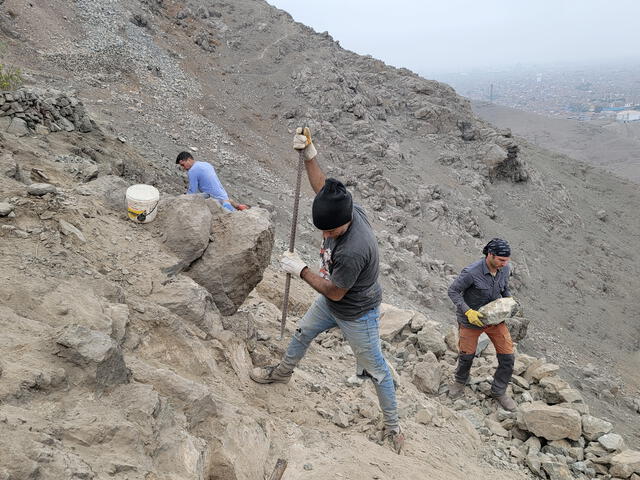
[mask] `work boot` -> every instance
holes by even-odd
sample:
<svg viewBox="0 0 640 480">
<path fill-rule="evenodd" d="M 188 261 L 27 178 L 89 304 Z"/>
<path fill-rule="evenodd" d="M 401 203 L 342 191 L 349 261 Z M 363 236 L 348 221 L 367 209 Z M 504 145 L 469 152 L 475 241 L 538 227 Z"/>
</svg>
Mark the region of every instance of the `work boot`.
<svg viewBox="0 0 640 480">
<path fill-rule="evenodd" d="M 399 426 L 398 427 L 391 429 L 384 428 L 384 440 L 390 447 L 395 453 L 400 454 L 404 446 L 405 438 Z"/>
<path fill-rule="evenodd" d="M 515 411 L 517 407 L 515 402 L 508 394 L 504 393 L 499 395 L 492 393 L 492 397 L 497 401 L 502 408 L 508 411 Z"/>
<path fill-rule="evenodd" d="M 279 364 L 275 366 L 269 366 L 261 368 L 254 368 L 249 374 L 250 378 L 254 381 L 261 384 L 282 383 L 287 384 L 290 380 L 293 372 L 288 370 Z"/>
<path fill-rule="evenodd" d="M 464 394 L 465 384 L 464 384 L 457 382 L 453 382 L 449 387 L 449 391 L 448 396 L 453 400 L 459 398 Z"/>
</svg>

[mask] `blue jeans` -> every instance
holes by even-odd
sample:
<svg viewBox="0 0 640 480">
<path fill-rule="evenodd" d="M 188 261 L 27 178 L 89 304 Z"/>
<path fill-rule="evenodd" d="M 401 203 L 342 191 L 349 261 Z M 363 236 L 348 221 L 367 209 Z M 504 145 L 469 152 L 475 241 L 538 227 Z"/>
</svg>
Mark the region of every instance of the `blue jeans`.
<svg viewBox="0 0 640 480">
<path fill-rule="evenodd" d="M 334 316 L 330 311 L 324 296 L 319 296 L 300 321 L 299 326 L 291 340 L 281 363 L 282 366 L 292 371 L 304 356 L 310 344 L 317 335 L 334 327 L 338 326 L 353 350 L 357 363 L 357 375 L 372 378 L 383 414 L 385 429 L 398 429 L 399 425 L 395 389 L 391 372 L 382 353 L 379 334 L 379 307 L 372 309 L 356 320 L 342 320 Z"/>
</svg>

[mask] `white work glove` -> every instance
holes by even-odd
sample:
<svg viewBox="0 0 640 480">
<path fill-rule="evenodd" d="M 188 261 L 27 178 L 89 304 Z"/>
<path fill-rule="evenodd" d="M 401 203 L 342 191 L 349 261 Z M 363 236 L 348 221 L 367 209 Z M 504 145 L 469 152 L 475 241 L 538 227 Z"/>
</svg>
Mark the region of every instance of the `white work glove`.
<svg viewBox="0 0 640 480">
<path fill-rule="evenodd" d="M 280 266 L 283 271 L 290 274 L 294 277 L 299 278 L 302 272 L 307 266 L 297 253 L 288 251 L 283 254 L 280 260 Z"/>
<path fill-rule="evenodd" d="M 317 151 L 314 146 L 311 137 L 310 131 L 308 127 L 303 127 L 305 128 L 298 127 L 294 136 L 293 145 L 294 150 L 303 150 L 304 154 L 305 160 L 309 161 L 317 156 Z"/>
</svg>

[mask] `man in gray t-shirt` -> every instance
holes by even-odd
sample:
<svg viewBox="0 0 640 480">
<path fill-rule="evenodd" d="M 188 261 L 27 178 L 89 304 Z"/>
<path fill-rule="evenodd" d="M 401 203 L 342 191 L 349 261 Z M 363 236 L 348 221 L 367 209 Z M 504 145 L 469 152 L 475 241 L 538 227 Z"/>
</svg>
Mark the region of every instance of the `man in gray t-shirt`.
<svg viewBox="0 0 640 480">
<path fill-rule="evenodd" d="M 353 350 L 357 363 L 357 374 L 362 377 L 370 378 L 374 383 L 384 419 L 384 438 L 396 452 L 400 452 L 404 443 L 404 437 L 400 430 L 394 384 L 390 369 L 382 353 L 379 334 L 379 306 L 381 302 L 382 290 L 378 282 L 379 262 L 377 241 L 363 209 L 357 205 L 353 205 L 351 195 L 342 183 L 332 178 L 327 179 L 316 161 L 316 151 L 307 128 L 299 129 L 294 137 L 294 149 L 303 150 L 308 178 L 316 196 L 313 203 L 312 214 L 314 225 L 322 231 L 321 268 L 319 273 L 312 272 L 296 253 L 285 252 L 281 260 L 282 269 L 294 278 L 300 278 L 321 294 L 303 317 L 287 348 L 286 352 L 279 365 L 263 368 L 254 368 L 249 377 L 259 383 L 288 383 L 296 366 L 304 356 L 309 345 L 318 334 L 338 326 Z"/>
</svg>

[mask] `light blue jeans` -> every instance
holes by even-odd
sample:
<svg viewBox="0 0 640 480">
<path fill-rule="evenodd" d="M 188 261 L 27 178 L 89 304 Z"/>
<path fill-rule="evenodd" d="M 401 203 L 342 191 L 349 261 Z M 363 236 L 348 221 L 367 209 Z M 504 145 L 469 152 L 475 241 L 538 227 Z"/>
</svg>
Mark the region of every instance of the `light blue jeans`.
<svg viewBox="0 0 640 480">
<path fill-rule="evenodd" d="M 330 311 L 324 296 L 319 296 L 300 321 L 299 326 L 291 340 L 281 363 L 282 366 L 292 371 L 303 357 L 314 338 L 321 333 L 335 327 L 339 327 L 354 353 L 357 363 L 357 375 L 372 378 L 383 414 L 385 427 L 389 430 L 395 430 L 399 428 L 396 396 L 392 374 L 382 353 L 379 334 L 379 307 L 372 309 L 356 320 L 342 320 L 335 317 Z"/>
</svg>

